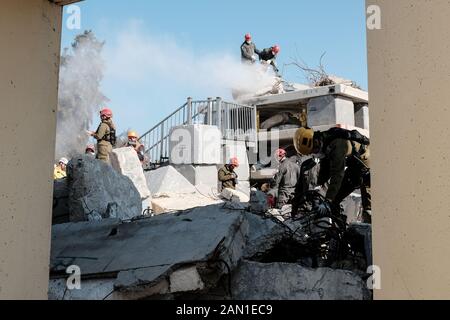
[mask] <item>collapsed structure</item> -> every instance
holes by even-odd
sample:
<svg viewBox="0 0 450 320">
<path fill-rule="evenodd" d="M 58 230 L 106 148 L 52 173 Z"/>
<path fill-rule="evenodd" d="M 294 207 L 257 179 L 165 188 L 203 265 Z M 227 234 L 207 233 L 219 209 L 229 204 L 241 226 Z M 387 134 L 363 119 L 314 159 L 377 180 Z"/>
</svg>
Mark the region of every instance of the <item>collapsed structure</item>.
<svg viewBox="0 0 450 320">
<path fill-rule="evenodd" d="M 371 295 L 367 288 L 367 267 L 371 265 L 371 226 L 356 223 L 360 207 L 359 195 L 355 193 L 346 201 L 344 223 L 335 217 L 310 214 L 298 220 L 282 213 L 278 216 L 269 210 L 265 195 L 257 190 L 263 183 L 271 180 L 278 169 L 272 155 L 274 150 L 283 147 L 291 158 L 297 156 L 291 139 L 298 128 L 308 126 L 318 130 L 325 130 L 336 126 L 359 131 L 369 138 L 368 94 L 345 83 L 313 88 L 294 86 L 291 92 L 246 98 L 243 104 L 225 102 L 221 98 L 196 101 L 190 100 L 140 138 L 151 161 L 143 177 L 137 172 L 140 164 L 135 155 L 124 150 L 114 150 L 112 167 L 80 157 L 73 159 L 67 185 L 58 187 L 63 191 L 55 193 L 56 200 L 52 246 L 50 299 L 152 299 L 156 298 L 259 299 L 370 299 Z M 216 171 L 229 157 L 237 157 L 242 165 L 237 169 L 239 197 L 221 196 Z M 95 196 L 96 189 L 87 178 L 79 180 L 78 175 L 89 176 L 88 170 L 99 173 L 115 187 L 122 185 L 128 190 L 122 196 L 105 188 L 101 199 Z M 82 269 L 83 285 L 82 290 L 66 291 L 67 266 L 76 265 Z M 68 207 L 69 219 L 61 219 Z M 124 214 L 129 208 L 138 208 L 131 213 Z M 82 205 L 72 209 L 75 200 Z M 127 162 L 128 157 L 135 157 L 136 161 Z"/>
</svg>

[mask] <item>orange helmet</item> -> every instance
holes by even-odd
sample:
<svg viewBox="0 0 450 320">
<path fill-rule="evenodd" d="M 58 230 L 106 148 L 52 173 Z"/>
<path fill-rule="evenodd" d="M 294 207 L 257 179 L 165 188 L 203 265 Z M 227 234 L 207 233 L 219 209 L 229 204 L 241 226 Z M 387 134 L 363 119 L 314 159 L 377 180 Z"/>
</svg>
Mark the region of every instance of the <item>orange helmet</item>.
<svg viewBox="0 0 450 320">
<path fill-rule="evenodd" d="M 230 163 L 229 164 L 234 166 L 235 167 L 239 167 L 239 161 L 237 157 L 234 157 L 230 159 Z"/>
<path fill-rule="evenodd" d="M 139 138 L 138 134 L 134 131 L 129 131 L 128 134 L 128 138 L 134 138 L 138 139 Z"/>
<path fill-rule="evenodd" d="M 276 154 L 277 157 L 282 158 L 286 157 L 287 153 L 284 149 L 278 149 L 275 154 Z"/>
<path fill-rule="evenodd" d="M 252 37 L 248 32 L 245 36 L 245 40 L 248 41 L 252 40 Z"/>
</svg>

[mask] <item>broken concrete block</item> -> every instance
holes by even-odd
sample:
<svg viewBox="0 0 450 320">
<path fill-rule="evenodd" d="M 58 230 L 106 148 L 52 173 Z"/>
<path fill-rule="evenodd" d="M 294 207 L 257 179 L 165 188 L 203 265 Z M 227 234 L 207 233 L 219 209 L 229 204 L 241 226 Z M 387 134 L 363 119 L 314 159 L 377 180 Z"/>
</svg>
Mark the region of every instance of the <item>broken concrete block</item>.
<svg viewBox="0 0 450 320">
<path fill-rule="evenodd" d="M 236 186 L 236 190 L 244 194 L 249 198 L 250 198 L 250 183 L 247 179 L 246 181 L 238 180 L 238 184 Z"/>
<path fill-rule="evenodd" d="M 221 204 L 199 208 L 179 214 L 164 215 L 123 223 L 116 219 L 106 219 L 95 223 L 89 222 L 71 223 L 54 226 L 52 230 L 52 242 L 50 270 L 52 280 L 59 278 L 69 265 L 78 265 L 82 271 L 83 277 L 104 280 L 114 278 L 114 292 L 107 299 L 140 299 L 182 290 L 201 290 L 200 276 L 185 266 L 202 266 L 211 259 L 224 261 L 231 270 L 235 268 L 242 256 L 248 230 L 248 224 L 242 212 L 224 209 Z M 218 268 L 214 268 L 214 279 L 219 279 L 230 270 L 221 262 Z M 60 290 L 51 286 L 50 295 L 57 296 Z M 218 283 L 208 280 L 208 286 L 215 287 Z M 93 296 L 85 292 L 86 296 Z"/>
<path fill-rule="evenodd" d="M 236 202 L 242 202 L 246 203 L 250 200 L 248 196 L 245 194 L 239 191 L 228 188 L 226 188 L 222 190 L 221 195 L 223 198 L 229 201 Z"/>
<path fill-rule="evenodd" d="M 154 214 L 160 214 L 172 212 L 181 211 L 198 207 L 202 207 L 223 202 L 219 199 L 214 199 L 198 193 L 182 194 L 177 194 L 172 193 L 168 194 L 162 194 L 157 198 L 153 198 L 151 201 L 152 209 Z"/>
<path fill-rule="evenodd" d="M 200 290 L 203 290 L 205 286 L 195 266 L 186 268 L 180 269 L 176 271 L 170 275 L 170 293 L 185 292 Z"/>
<path fill-rule="evenodd" d="M 329 96 L 318 97 L 310 99 L 307 106 L 308 120 L 308 125 L 311 127 L 326 125 L 334 125 L 338 124 L 351 126 L 355 126 L 355 120 L 354 105 L 352 101 L 341 97 L 337 97 L 329 95 Z"/>
<path fill-rule="evenodd" d="M 252 192 L 251 190 L 250 201 L 250 211 L 257 214 L 263 214 L 267 212 L 269 208 L 266 194 L 262 192 L 257 190 L 253 190 Z"/>
<path fill-rule="evenodd" d="M 147 184 L 151 194 L 157 197 L 158 194 L 177 193 L 181 194 L 184 193 L 195 193 L 196 191 L 195 187 L 181 174 L 172 166 L 165 166 L 145 173 Z"/>
<path fill-rule="evenodd" d="M 218 170 L 216 165 L 174 165 L 174 168 L 180 173 L 193 185 L 197 187 L 200 186 L 215 190 L 217 193 L 218 181 Z"/>
<path fill-rule="evenodd" d="M 55 224 L 65 223 L 69 222 L 69 206 L 68 202 L 69 198 L 69 191 L 70 193 L 69 185 L 67 179 L 54 180 L 53 198 L 53 202 L 52 223 Z"/>
<path fill-rule="evenodd" d="M 134 149 L 130 147 L 115 149 L 110 155 L 110 159 L 112 167 L 122 174 L 130 178 L 133 183 L 140 194 L 141 198 L 145 199 L 151 196 L 150 192 L 147 185 L 142 166 L 136 153 Z"/>
<path fill-rule="evenodd" d="M 69 198 L 69 205 L 70 221 L 74 222 L 91 220 L 96 221 L 106 218 L 118 218 L 122 220 L 127 220 L 141 215 L 142 211 L 142 203 L 140 195 L 133 183 L 129 178 L 120 174 L 109 165 L 85 155 L 81 155 L 73 158 L 68 166 Z"/>
<path fill-rule="evenodd" d="M 170 163 L 174 165 L 189 164 L 194 164 L 198 165 L 205 164 L 209 164 L 214 165 L 220 163 L 220 149 L 222 134 L 217 126 L 203 125 L 194 124 L 196 125 L 186 125 L 174 127 L 171 131 L 169 139 Z"/>
<path fill-rule="evenodd" d="M 312 269 L 303 267 L 297 264 L 281 263 L 263 263 L 243 261 L 238 267 L 233 274 L 232 285 L 233 298 L 237 300 L 368 300 L 370 296 L 366 283 L 358 276 L 353 272 L 341 270 L 335 270 L 326 268 Z"/>
</svg>

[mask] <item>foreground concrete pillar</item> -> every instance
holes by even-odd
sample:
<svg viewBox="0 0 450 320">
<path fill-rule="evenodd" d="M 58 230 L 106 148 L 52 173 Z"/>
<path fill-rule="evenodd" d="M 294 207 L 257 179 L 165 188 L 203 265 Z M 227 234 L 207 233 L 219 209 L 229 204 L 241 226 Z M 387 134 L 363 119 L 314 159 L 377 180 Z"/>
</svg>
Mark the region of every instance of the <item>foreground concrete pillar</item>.
<svg viewBox="0 0 450 320">
<path fill-rule="evenodd" d="M 368 0 L 367 5 L 378 5 L 381 10 L 382 30 L 368 30 L 369 91 L 370 95 L 373 181 L 374 262 L 382 268 L 382 290 L 374 292 L 377 299 L 450 299 L 450 124 L 450 91 L 448 87 L 450 80 L 450 70 L 448 20 L 450 16 L 450 6 L 447 0 L 420 1 L 414 0 Z"/>
<path fill-rule="evenodd" d="M 1 141 L 0 160 L 0 299 L 46 299 L 48 285 L 52 196 L 52 165 L 54 158 L 58 78 L 60 47 L 62 7 L 47 0 L 2 0 L 0 6 L 0 38 L 2 42 L 0 53 L 0 137 Z"/>
</svg>

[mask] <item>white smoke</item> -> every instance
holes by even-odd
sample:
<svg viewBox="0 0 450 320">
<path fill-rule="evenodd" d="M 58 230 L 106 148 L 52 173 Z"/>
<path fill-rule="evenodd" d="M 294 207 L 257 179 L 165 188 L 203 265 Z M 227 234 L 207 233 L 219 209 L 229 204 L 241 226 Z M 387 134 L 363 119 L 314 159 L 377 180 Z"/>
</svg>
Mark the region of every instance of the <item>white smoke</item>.
<svg viewBox="0 0 450 320">
<path fill-rule="evenodd" d="M 188 85 L 196 89 L 206 89 L 210 97 L 216 92 L 229 92 L 233 89 L 245 92 L 255 92 L 274 85 L 274 74 L 270 72 L 264 72 L 262 67 L 258 64 L 251 66 L 243 65 L 240 60 L 239 45 L 235 49 L 235 54 L 219 52 L 196 52 L 191 48 L 179 46 L 172 38 L 154 35 L 147 33 L 142 33 L 139 22 L 135 22 L 118 34 L 117 41 L 113 47 L 108 48 L 106 54 L 108 62 L 108 76 L 129 81 L 139 81 L 145 79 L 150 75 L 160 81 L 167 81 L 174 84 Z M 190 95 L 187 91 L 186 96 Z"/>
<path fill-rule="evenodd" d="M 78 153 L 83 153 L 89 138 L 85 131 L 91 127 L 94 115 L 100 110 L 108 99 L 100 92 L 100 87 L 105 67 L 105 64 L 102 58 L 102 51 L 104 43 L 98 41 L 92 32 L 88 31 L 76 37 L 70 49 L 66 49 L 62 55 L 61 60 L 58 101 L 57 129 L 56 144 L 56 159 L 63 157 L 70 157 Z"/>
</svg>

